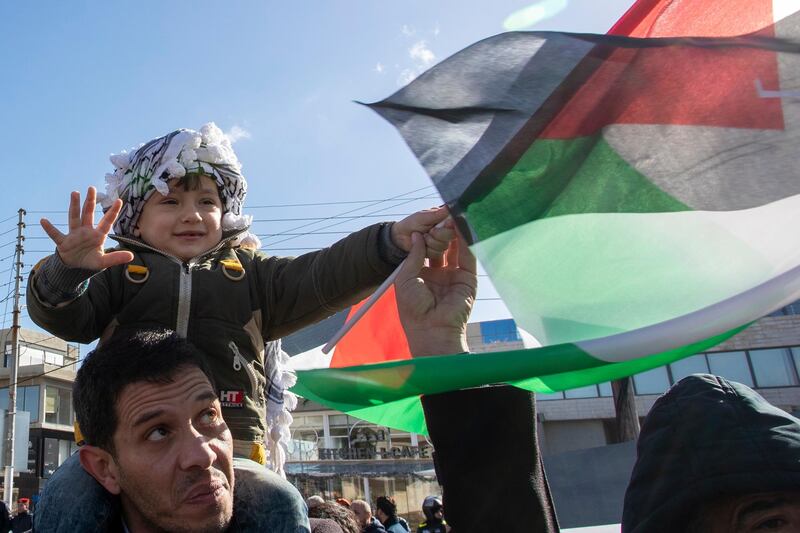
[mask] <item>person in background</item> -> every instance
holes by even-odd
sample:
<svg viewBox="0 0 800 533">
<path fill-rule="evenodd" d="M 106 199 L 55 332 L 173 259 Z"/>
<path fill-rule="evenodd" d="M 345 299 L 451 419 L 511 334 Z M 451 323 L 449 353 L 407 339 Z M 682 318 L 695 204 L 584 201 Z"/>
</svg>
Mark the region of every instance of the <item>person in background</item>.
<svg viewBox="0 0 800 533">
<path fill-rule="evenodd" d="M 351 501 L 346 498 L 342 497 L 338 498 L 336 498 L 335 502 L 340 505 L 348 509 L 350 509 L 351 505 Z"/>
<path fill-rule="evenodd" d="M 11 520 L 11 529 L 12 533 L 23 533 L 32 531 L 33 525 L 33 515 L 29 512 L 30 500 L 27 498 L 19 498 L 18 502 L 17 513 Z"/>
<path fill-rule="evenodd" d="M 309 510 L 308 514 L 311 519 L 318 518 L 331 519 L 341 528 L 344 533 L 360 533 L 360 528 L 353 512 L 347 507 L 335 502 L 326 502 Z"/>
<path fill-rule="evenodd" d="M 361 528 L 362 533 L 385 533 L 386 531 L 382 524 L 372 515 L 370 504 L 363 500 L 354 500 L 351 505 L 351 509 L 354 513 Z"/>
<path fill-rule="evenodd" d="M 410 531 L 410 527 L 405 519 L 397 515 L 397 507 L 393 497 L 387 495 L 377 497 L 375 515 L 389 533 L 405 533 Z"/>
<path fill-rule="evenodd" d="M 306 504 L 309 510 L 317 505 L 322 504 L 324 503 L 324 499 L 321 496 L 317 495 L 312 495 L 306 499 Z"/>
<path fill-rule="evenodd" d="M 422 509 L 425 519 L 418 527 L 417 533 L 447 533 L 449 529 L 444 519 L 442 500 L 437 496 L 427 496 L 423 502 Z"/>
</svg>

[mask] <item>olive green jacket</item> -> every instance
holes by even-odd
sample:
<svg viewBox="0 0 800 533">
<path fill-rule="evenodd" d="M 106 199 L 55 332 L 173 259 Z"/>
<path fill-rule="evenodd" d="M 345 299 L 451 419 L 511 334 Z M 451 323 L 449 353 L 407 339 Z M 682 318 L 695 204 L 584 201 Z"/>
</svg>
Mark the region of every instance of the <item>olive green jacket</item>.
<svg viewBox="0 0 800 533">
<path fill-rule="evenodd" d="M 87 288 L 70 300 L 55 306 L 45 303 L 35 290 L 38 267 L 32 272 L 27 291 L 27 304 L 31 317 L 38 326 L 65 340 L 87 343 L 100 338 L 101 342 L 126 331 L 157 327 L 173 329 L 193 343 L 205 353 L 223 405 L 223 415 L 235 439 L 256 442 L 264 440 L 266 410 L 264 341 L 277 339 L 318 321 L 361 300 L 389 275 L 399 261 L 381 252 L 381 224 L 377 224 L 350 235 L 328 248 L 294 258 L 270 256 L 261 251 L 229 246 L 232 236 L 210 251 L 185 263 L 134 239 L 116 238 L 124 248 L 135 252 L 134 263 L 109 268 L 92 276 Z"/>
</svg>

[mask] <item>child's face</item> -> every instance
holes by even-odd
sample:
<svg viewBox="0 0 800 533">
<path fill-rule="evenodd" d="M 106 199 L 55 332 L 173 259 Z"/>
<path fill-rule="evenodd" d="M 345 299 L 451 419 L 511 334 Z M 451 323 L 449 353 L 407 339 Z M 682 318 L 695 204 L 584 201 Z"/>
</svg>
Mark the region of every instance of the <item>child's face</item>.
<svg viewBox="0 0 800 533">
<path fill-rule="evenodd" d="M 177 185 L 178 180 L 170 180 L 169 185 L 169 194 L 165 196 L 155 191 L 146 202 L 133 235 L 140 238 L 146 243 L 183 261 L 187 261 L 216 246 L 222 239 L 221 221 L 223 213 L 222 204 L 216 184 L 211 178 L 204 176 L 199 178 L 198 187 L 186 189 L 183 185 Z"/>
</svg>

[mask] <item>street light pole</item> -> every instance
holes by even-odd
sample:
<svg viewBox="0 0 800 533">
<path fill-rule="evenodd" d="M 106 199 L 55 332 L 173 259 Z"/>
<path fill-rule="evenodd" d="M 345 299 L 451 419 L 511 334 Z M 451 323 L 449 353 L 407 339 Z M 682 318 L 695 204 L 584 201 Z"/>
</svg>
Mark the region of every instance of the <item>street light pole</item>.
<svg viewBox="0 0 800 533">
<path fill-rule="evenodd" d="M 19 365 L 18 364 L 18 355 L 19 319 L 21 311 L 20 304 L 20 297 L 21 269 L 23 268 L 22 257 L 24 250 L 23 244 L 24 240 L 23 230 L 25 226 L 24 217 L 26 213 L 24 209 L 18 209 L 18 230 L 15 254 L 15 275 L 13 317 L 11 332 L 11 348 L 8 399 L 8 407 L 6 429 L 6 443 L 4 485 L 4 501 L 10 509 L 12 502 L 13 488 L 14 462 L 15 458 L 14 449 L 16 414 L 16 397 Z"/>
</svg>

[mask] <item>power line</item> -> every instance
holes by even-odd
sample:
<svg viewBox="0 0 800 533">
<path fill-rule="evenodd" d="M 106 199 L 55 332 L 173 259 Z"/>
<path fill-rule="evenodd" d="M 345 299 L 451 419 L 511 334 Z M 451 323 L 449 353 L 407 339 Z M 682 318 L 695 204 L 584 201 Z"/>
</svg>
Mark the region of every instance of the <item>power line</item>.
<svg viewBox="0 0 800 533">
<path fill-rule="evenodd" d="M 316 224 L 316 222 L 314 222 L 288 229 L 287 232 L 291 232 L 297 230 Z M 347 221 L 339 221 L 316 229 L 315 231 L 323 229 L 327 229 L 346 222 Z M 363 207 L 344 212 L 339 214 L 339 216 L 346 215 L 372 206 L 373 205 L 368 205 Z M 288 241 L 297 237 L 295 236 L 291 236 L 276 242 L 270 243 L 273 245 Z M 409 200 L 407 201 L 403 201 L 385 209 L 390 209 L 408 203 L 415 200 Z M 398 198 L 416 192 L 422 189 L 417 189 L 417 190 L 406 193 L 398 196 Z M 375 212 L 367 214 L 374 214 Z M 388 214 L 383 216 L 389 216 Z"/>
<path fill-rule="evenodd" d="M 377 205 L 386 201 L 393 201 L 397 199 L 408 195 L 413 194 L 430 187 L 429 185 L 425 187 L 419 188 L 393 197 L 384 201 L 371 203 L 364 206 L 347 211 L 339 213 L 338 216 L 348 215 L 355 212 Z M 318 222 L 312 222 L 291 228 L 285 231 L 291 232 L 311 226 Z M 326 229 L 342 222 L 340 222 L 332 225 L 321 227 L 316 230 Z M 277 244 L 296 237 L 291 237 L 271 244 Z"/>
<path fill-rule="evenodd" d="M 334 205 L 360 204 L 362 203 L 377 203 L 389 201 L 394 201 L 390 197 L 389 199 L 375 200 L 365 200 L 343 201 L 321 202 L 307 203 L 285 204 L 261 205 L 245 207 L 247 209 L 274 208 L 303 207 L 323 206 Z M 438 195 L 429 195 L 415 198 L 409 198 L 409 200 L 437 199 Z M 433 187 L 432 185 L 425 188 Z"/>
<path fill-rule="evenodd" d="M 326 217 L 306 217 L 290 218 L 268 219 L 255 219 L 252 221 L 261 223 L 266 222 L 279 222 L 302 221 L 312 221 L 335 220 L 339 219 L 342 220 L 353 220 L 363 218 L 374 218 L 383 216 L 390 217 L 404 217 L 409 215 L 412 213 L 404 213 L 394 214 L 383 213 L 379 214 L 354 215 L 346 216 L 338 216 L 338 215 Z"/>
<path fill-rule="evenodd" d="M 245 206 L 245 210 L 254 209 L 277 208 L 310 207 L 325 206 L 331 205 L 366 204 L 393 201 L 395 198 L 368 200 L 334 201 L 322 202 L 291 203 L 256 205 Z M 69 210 L 39 210 L 37 211 L 28 211 L 28 214 L 67 214 Z M 411 200 L 437 199 L 438 195 L 427 195 L 408 199 Z M 429 188 L 434 188 L 433 184 L 411 192 L 417 192 Z M 0 223 L 13 219 L 14 215 L 4 220 L 0 220 Z M 102 212 L 102 208 L 98 206 L 95 212 Z"/>
</svg>

